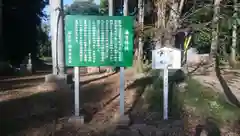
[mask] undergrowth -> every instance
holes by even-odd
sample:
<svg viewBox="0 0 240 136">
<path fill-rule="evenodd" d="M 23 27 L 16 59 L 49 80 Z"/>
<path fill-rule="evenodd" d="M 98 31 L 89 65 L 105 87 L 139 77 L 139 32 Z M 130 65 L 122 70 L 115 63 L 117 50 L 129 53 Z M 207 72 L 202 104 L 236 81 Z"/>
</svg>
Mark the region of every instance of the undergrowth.
<svg viewBox="0 0 240 136">
<path fill-rule="evenodd" d="M 194 114 L 203 118 L 211 117 L 215 119 L 218 123 L 223 125 L 226 123 L 234 123 L 240 119 L 240 109 L 228 103 L 222 94 L 216 92 L 212 89 L 204 86 L 200 84 L 200 83 L 193 79 L 189 79 L 187 82 L 186 92 L 180 92 L 178 93 L 179 103 L 193 108 L 194 110 Z"/>
<path fill-rule="evenodd" d="M 170 114 L 169 112 L 171 118 L 176 118 L 181 117 L 181 115 L 190 111 L 183 111 L 187 109 L 183 107 L 190 107 L 192 110 L 192 114 L 201 118 L 201 119 L 205 119 L 211 117 L 220 125 L 234 124 L 240 120 L 240 110 L 239 108 L 229 104 L 226 100 L 222 94 L 217 93 L 213 90 L 202 85 L 194 79 L 189 78 L 186 82 L 187 84 L 185 91 L 180 91 L 177 86 L 177 85 L 173 83 L 168 86 L 170 86 L 169 91 L 169 108 Z M 149 110 L 158 112 L 161 116 L 163 112 L 163 84 L 162 79 L 158 77 L 159 73 L 159 70 L 151 70 L 147 73 L 153 78 L 153 82 L 145 87 L 146 95 L 144 98 L 146 103 L 149 105 Z"/>
</svg>

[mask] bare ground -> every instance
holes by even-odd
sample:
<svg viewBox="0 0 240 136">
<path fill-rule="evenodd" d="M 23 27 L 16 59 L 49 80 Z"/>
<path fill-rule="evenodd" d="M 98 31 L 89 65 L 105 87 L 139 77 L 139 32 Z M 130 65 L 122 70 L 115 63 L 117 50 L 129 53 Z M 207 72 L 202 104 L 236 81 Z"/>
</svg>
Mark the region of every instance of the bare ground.
<svg viewBox="0 0 240 136">
<path fill-rule="evenodd" d="M 86 124 L 81 126 L 74 127 L 66 121 L 71 114 L 72 116 L 73 102 L 73 92 L 66 89 L 67 93 L 64 88 L 59 87 L 51 87 L 56 85 L 39 86 L 43 81 L 43 76 L 37 77 L 27 77 L 16 79 L 0 80 L 0 86 L 5 89 L 0 94 L 0 107 L 1 111 L 0 116 L 0 135 L 7 135 L 11 134 L 18 135 L 34 136 L 51 135 L 56 131 L 55 135 L 60 136 L 68 136 L 87 135 L 94 134 L 99 135 L 99 132 L 105 131 L 107 129 L 111 131 L 116 128 L 116 123 L 119 118 L 119 74 L 92 74 L 94 75 L 82 76 L 80 78 L 81 82 L 80 95 L 81 103 L 83 108 L 81 111 L 85 116 Z M 137 98 L 136 93 L 137 87 L 133 85 L 133 71 L 126 70 L 125 77 L 126 78 L 125 107 L 126 111 L 130 110 Z M 215 73 L 208 75 L 194 75 L 194 77 L 200 78 L 203 85 L 214 88 L 217 91 L 221 93 L 225 93 L 223 89 L 221 90 L 216 87 L 223 87 Z M 237 82 L 239 82 L 238 71 L 222 71 L 222 76 L 230 87 L 237 88 Z M 189 135 L 196 135 L 196 130 L 199 124 L 203 124 L 200 118 L 190 114 L 183 120 L 187 119 L 189 124 L 184 124 L 184 127 L 191 129 Z M 56 114 L 55 103 L 53 97 L 56 97 L 56 89 L 53 88 L 59 88 L 57 89 L 62 95 L 57 94 L 60 105 L 64 107 L 64 108 L 60 115 Z M 147 80 L 136 84 L 141 85 L 150 80 Z M 234 95 L 239 89 L 231 91 Z M 163 124 L 158 130 L 165 127 L 166 123 Z M 239 136 L 236 133 L 231 136 Z M 6 88 L 10 86 L 17 86 L 10 88 Z M 27 84 L 24 80 L 29 81 Z M 22 84 L 18 83 L 22 80 Z M 56 119 L 59 122 L 55 123 Z M 64 91 L 62 93 L 59 89 Z M 225 134 L 230 134 L 229 132 Z"/>
<path fill-rule="evenodd" d="M 218 72 L 215 71 L 217 70 L 212 70 L 207 73 L 206 75 L 202 74 L 196 74 L 196 76 L 193 72 L 192 77 L 198 81 L 203 85 L 211 88 L 218 93 L 225 95 L 227 101 L 228 101 L 234 105 L 240 107 L 240 83 L 239 85 L 240 79 L 240 70 L 225 69 L 221 68 L 223 69 L 218 69 Z"/>
<path fill-rule="evenodd" d="M 4 79 L 0 81 L 0 86 L 5 89 L 1 92 L 0 97 L 0 107 L 1 111 L 0 122 L 0 128 L 1 135 L 28 135 L 32 136 L 37 135 L 47 135 L 53 131 L 49 126 L 56 125 L 54 122 L 60 118 L 64 118 L 63 119 L 72 115 L 73 105 L 73 92 L 68 87 L 57 84 L 42 84 L 44 79 L 42 75 L 40 76 L 35 76 L 20 78 L 8 79 Z M 80 100 L 80 104 L 82 104 L 83 109 L 80 111 L 86 116 L 86 121 L 90 124 L 95 124 L 100 121 L 105 122 L 109 122 L 118 110 L 118 106 L 119 101 L 111 102 L 114 96 L 118 97 L 119 89 L 119 74 L 95 74 L 97 75 L 85 76 L 81 76 Z M 126 70 L 125 74 L 126 84 L 127 84 L 129 79 L 131 79 L 132 75 L 132 71 Z M 128 98 L 133 95 L 131 91 L 125 94 L 129 97 L 127 98 L 126 99 L 130 106 L 133 100 L 128 100 Z M 58 121 L 56 129 L 62 130 L 64 128 L 58 126 L 62 126 L 62 121 Z M 10 86 L 17 86 L 14 88 L 6 88 Z M 103 107 L 107 107 L 103 111 Z M 25 88 L 22 84 L 26 85 Z"/>
<path fill-rule="evenodd" d="M 229 68 L 219 68 L 215 69 L 211 67 L 207 69 L 205 69 L 204 73 L 198 72 L 198 71 L 191 73 L 191 77 L 207 88 L 209 88 L 219 94 L 221 94 L 225 97 L 225 101 L 232 105 L 236 108 L 240 108 L 240 83 L 239 85 L 240 79 L 240 70 L 233 69 Z M 220 125 L 211 123 L 209 127 L 208 119 L 194 115 L 194 109 L 189 107 L 190 108 L 186 107 L 186 112 L 187 110 L 186 116 L 187 114 L 186 119 L 188 123 L 186 126 L 187 126 L 189 134 L 187 135 L 193 135 L 197 133 L 197 132 L 201 130 L 206 129 L 206 127 L 212 128 L 214 131 L 218 133 L 214 135 L 229 136 L 238 136 L 240 135 L 239 124 L 240 126 L 239 121 L 234 124 L 232 124 L 228 121 L 224 122 L 224 125 L 219 128 L 215 127 Z M 238 120 L 238 117 L 236 117 L 236 120 Z M 215 123 L 214 119 L 209 119 L 214 121 Z"/>
</svg>

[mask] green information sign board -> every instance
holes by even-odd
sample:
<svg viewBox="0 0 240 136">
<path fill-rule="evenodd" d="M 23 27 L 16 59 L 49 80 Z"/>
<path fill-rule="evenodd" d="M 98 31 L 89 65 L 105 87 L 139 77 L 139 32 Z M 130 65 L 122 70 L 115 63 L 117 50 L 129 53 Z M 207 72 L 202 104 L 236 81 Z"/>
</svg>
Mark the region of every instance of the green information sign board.
<svg viewBox="0 0 240 136">
<path fill-rule="evenodd" d="M 114 66 L 125 67 L 132 66 L 133 60 L 133 18 L 129 16 L 89 16 L 73 15 L 69 15 L 65 17 L 65 54 L 66 58 L 65 58 L 67 66 Z"/>
</svg>

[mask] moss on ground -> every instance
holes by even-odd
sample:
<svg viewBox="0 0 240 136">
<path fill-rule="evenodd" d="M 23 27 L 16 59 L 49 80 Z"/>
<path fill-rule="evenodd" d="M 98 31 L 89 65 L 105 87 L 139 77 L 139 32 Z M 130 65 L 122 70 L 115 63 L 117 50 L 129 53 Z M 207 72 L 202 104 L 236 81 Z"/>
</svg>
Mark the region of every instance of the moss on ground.
<svg viewBox="0 0 240 136">
<path fill-rule="evenodd" d="M 202 119 L 205 119 L 210 117 L 215 119 L 219 125 L 227 125 L 237 123 L 240 119 L 240 108 L 234 106 L 229 104 L 224 97 L 223 94 L 220 94 L 210 88 L 204 86 L 195 80 L 190 78 L 186 81 L 187 85 L 186 87 L 186 91 L 179 91 L 173 83 L 173 90 L 169 90 L 169 105 L 170 117 L 173 118 L 179 117 L 183 114 L 187 112 L 199 117 Z M 149 104 L 149 110 L 154 111 L 158 111 L 162 116 L 163 104 L 163 84 L 162 79 L 160 79 L 155 75 L 159 75 L 156 70 L 151 70 L 151 74 L 153 79 L 153 82 L 145 87 L 146 95 L 144 98 L 145 102 Z M 190 107 L 193 111 L 183 111 L 187 109 L 183 107 Z"/>
<path fill-rule="evenodd" d="M 180 104 L 195 108 L 194 109 L 194 114 L 201 117 L 206 117 L 204 118 L 210 117 L 214 118 L 217 122 L 223 125 L 226 123 L 234 123 L 240 119 L 240 108 L 234 106 L 228 103 L 222 94 L 216 92 L 212 89 L 204 86 L 197 81 L 193 79 L 189 79 L 187 82 L 187 85 L 186 90 L 188 91 L 178 93 L 179 102 Z"/>
</svg>

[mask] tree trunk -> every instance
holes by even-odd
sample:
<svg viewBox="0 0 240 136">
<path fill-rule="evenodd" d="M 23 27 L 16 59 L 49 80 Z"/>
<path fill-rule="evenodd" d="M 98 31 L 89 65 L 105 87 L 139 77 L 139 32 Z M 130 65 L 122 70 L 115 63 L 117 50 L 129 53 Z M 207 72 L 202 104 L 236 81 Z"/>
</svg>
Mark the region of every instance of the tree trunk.
<svg viewBox="0 0 240 136">
<path fill-rule="evenodd" d="M 165 18 L 166 10 L 166 3 L 167 1 L 166 0 L 162 0 L 162 1 L 157 3 L 157 9 L 158 7 L 157 12 L 157 18 L 158 16 L 156 23 L 157 21 L 156 27 L 159 28 L 165 28 L 166 26 L 165 27 L 166 21 L 166 16 Z"/>
<path fill-rule="evenodd" d="M 138 57 L 137 59 L 139 63 L 142 59 L 143 57 L 143 46 L 144 44 L 143 37 L 144 21 L 144 2 L 143 0 L 139 0 L 138 3 L 139 13 L 139 17 L 138 21 L 140 26 L 139 40 L 138 51 Z"/>
<path fill-rule="evenodd" d="M 230 58 L 233 63 L 237 62 L 236 61 L 236 53 L 237 39 L 237 23 L 236 21 L 238 20 L 236 20 L 238 16 L 238 13 L 237 0 L 233 0 L 234 4 L 234 8 L 233 19 L 234 19 L 232 33 L 232 41 L 231 54 L 231 58 Z"/>
<path fill-rule="evenodd" d="M 158 1 L 156 5 L 157 9 L 157 17 L 156 26 L 157 30 L 156 35 L 157 41 L 158 41 L 155 48 L 161 48 L 163 44 L 163 40 L 164 32 L 166 28 L 166 20 L 167 22 L 166 18 L 167 2 L 167 0 L 160 0 L 162 1 Z"/>
<path fill-rule="evenodd" d="M 219 20 L 220 8 L 220 4 L 221 0 L 215 0 L 214 3 L 214 7 L 213 7 L 214 9 L 212 25 L 212 39 L 210 53 L 210 57 L 213 59 L 211 60 L 215 60 L 217 56 L 219 40 L 218 34 L 219 36 Z"/>
<path fill-rule="evenodd" d="M 179 21 L 180 17 L 184 4 L 184 0 L 179 1 L 171 0 L 162 0 L 157 3 L 158 11 L 158 18 L 157 25 L 158 29 L 160 29 L 157 34 L 158 36 L 158 43 L 156 47 L 156 48 L 160 48 L 165 46 L 169 47 L 173 47 L 174 45 L 174 35 L 173 35 L 179 27 Z M 171 9 L 169 15 L 166 15 L 167 8 Z M 169 20 L 166 20 L 167 19 Z"/>
</svg>

